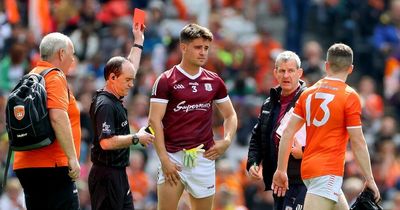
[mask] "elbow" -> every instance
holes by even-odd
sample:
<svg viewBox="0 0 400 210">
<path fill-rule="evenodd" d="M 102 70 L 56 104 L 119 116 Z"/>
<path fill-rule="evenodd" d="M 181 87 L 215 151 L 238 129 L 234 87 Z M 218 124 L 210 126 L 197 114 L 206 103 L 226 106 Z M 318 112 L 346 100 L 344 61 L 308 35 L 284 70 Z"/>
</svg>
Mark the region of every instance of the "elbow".
<svg viewBox="0 0 400 210">
<path fill-rule="evenodd" d="M 363 139 L 353 138 L 355 139 L 350 139 L 351 145 L 351 147 L 352 149 L 357 151 L 358 150 L 362 149 L 362 148 L 367 146 L 365 141 Z"/>
<path fill-rule="evenodd" d="M 60 121 L 60 118 L 61 120 L 63 116 L 62 114 L 62 110 L 54 109 L 49 109 L 49 118 L 52 125 Z"/>
<path fill-rule="evenodd" d="M 100 145 L 103 151 L 104 150 L 110 150 L 111 148 L 109 143 L 110 142 L 104 139 L 101 139 L 100 141 Z"/>
</svg>

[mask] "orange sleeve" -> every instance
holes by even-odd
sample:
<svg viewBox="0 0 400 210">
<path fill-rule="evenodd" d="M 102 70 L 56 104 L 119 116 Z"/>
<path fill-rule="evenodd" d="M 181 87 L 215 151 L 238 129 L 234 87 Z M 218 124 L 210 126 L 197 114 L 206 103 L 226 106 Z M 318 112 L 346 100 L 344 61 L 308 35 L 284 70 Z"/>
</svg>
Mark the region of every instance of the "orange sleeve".
<svg viewBox="0 0 400 210">
<path fill-rule="evenodd" d="M 68 97 L 67 82 L 64 74 L 58 71 L 52 71 L 45 77 L 46 81 L 46 86 L 48 106 L 49 109 L 53 108 L 54 109 L 61 109 L 65 111 L 67 111 L 69 102 Z"/>
<path fill-rule="evenodd" d="M 298 116 L 299 117 L 300 117 L 305 120 L 305 118 L 306 120 L 303 106 L 304 102 L 304 99 L 306 94 L 302 93 L 304 94 L 301 94 L 295 105 L 294 112 L 294 114 Z"/>
<path fill-rule="evenodd" d="M 361 124 L 361 104 L 360 99 L 358 95 L 355 91 L 352 91 L 347 99 L 346 103 L 345 104 L 345 119 L 346 127 L 356 126 L 360 126 Z"/>
</svg>

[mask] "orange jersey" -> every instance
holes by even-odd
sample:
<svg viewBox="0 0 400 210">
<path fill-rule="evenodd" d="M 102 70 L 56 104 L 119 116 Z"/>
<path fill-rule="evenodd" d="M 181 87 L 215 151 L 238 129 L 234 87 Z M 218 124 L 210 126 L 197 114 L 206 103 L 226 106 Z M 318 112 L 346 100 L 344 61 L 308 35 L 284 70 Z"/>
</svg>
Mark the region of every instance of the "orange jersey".
<svg viewBox="0 0 400 210">
<path fill-rule="evenodd" d="M 347 142 L 349 138 L 347 128 L 356 127 L 361 127 L 361 105 L 359 96 L 354 89 L 349 86 L 342 80 L 331 78 L 324 78 L 303 92 L 295 106 L 294 115 L 305 120 L 307 136 L 306 141 L 306 145 L 302 161 L 301 172 L 302 179 L 307 179 L 325 175 L 332 175 L 343 176 L 344 170 L 344 160 Z"/>
<path fill-rule="evenodd" d="M 53 71 L 45 76 L 46 83 L 47 99 L 47 104 L 49 109 L 58 109 L 65 110 L 68 114 L 72 131 L 76 152 L 79 160 L 81 131 L 80 126 L 80 112 L 72 92 L 67 90 L 67 81 L 65 75 L 61 72 L 57 71 Z M 62 166 L 68 166 L 68 160 L 57 139 L 50 145 L 42 148 L 29 151 L 15 151 L 13 170 L 24 168 L 53 167 Z M 46 69 L 53 67 L 51 64 L 40 60 L 37 67 L 31 71 L 35 73 L 39 73 Z M 69 98 L 68 94 L 69 91 Z"/>
</svg>

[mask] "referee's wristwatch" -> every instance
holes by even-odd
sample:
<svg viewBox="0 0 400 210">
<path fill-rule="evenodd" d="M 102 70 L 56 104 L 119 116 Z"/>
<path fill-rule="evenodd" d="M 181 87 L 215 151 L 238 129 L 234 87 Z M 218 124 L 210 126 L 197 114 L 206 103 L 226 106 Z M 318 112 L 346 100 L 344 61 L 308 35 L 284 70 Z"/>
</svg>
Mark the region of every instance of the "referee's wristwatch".
<svg viewBox="0 0 400 210">
<path fill-rule="evenodd" d="M 135 145 L 139 143 L 139 139 L 137 135 L 138 134 L 133 134 L 132 136 L 132 140 L 131 140 L 133 145 Z"/>
</svg>

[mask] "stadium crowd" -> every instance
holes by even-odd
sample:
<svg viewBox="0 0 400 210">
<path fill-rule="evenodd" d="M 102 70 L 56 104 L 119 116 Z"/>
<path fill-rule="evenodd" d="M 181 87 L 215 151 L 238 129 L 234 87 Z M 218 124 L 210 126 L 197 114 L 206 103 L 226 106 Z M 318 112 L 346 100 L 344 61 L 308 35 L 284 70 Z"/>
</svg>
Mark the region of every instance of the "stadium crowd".
<svg viewBox="0 0 400 210">
<path fill-rule="evenodd" d="M 39 59 L 38 47 L 40 39 L 47 33 L 57 31 L 69 35 L 75 47 L 76 61 L 67 77 L 75 96 L 79 102 L 81 114 L 82 138 L 80 161 L 82 173 L 78 182 L 81 210 L 90 210 L 90 203 L 87 180 L 91 166 L 90 149 L 93 133 L 89 113 L 90 104 L 95 90 L 104 86 L 103 69 L 108 58 L 118 55 L 127 55 L 133 43 L 131 32 L 133 8 L 141 8 L 147 12 L 144 47 L 135 85 L 124 101 L 127 108 L 131 131 L 136 131 L 147 124 L 151 89 L 156 78 L 164 71 L 171 68 L 180 61 L 179 34 L 181 28 L 192 21 L 209 28 L 215 37 L 206 67 L 218 73 L 225 82 L 239 119 L 236 139 L 224 156 L 216 162 L 216 197 L 214 205 L 216 210 L 245 209 L 273 209 L 272 191 L 265 192 L 263 182 L 251 180 L 247 175 L 245 166 L 249 140 L 252 128 L 256 124 L 260 106 L 269 93 L 269 89 L 277 84 L 272 74 L 276 55 L 285 50 L 292 50 L 301 56 L 304 81 L 310 86 L 324 76 L 324 61 L 327 47 L 336 42 L 342 42 L 352 47 L 355 53 L 354 62 L 355 69 L 348 82 L 360 93 L 362 101 L 363 129 L 369 148 L 374 176 L 382 196 L 384 209 L 400 210 L 400 35 L 400 0 L 298 0 L 296 4 L 289 0 L 54 0 L 3 0 L 0 4 L 0 183 L 3 176 L 8 147 L 8 138 L 5 126 L 5 106 L 9 92 L 24 74 L 31 70 Z M 156 183 L 158 159 L 154 147 L 131 146 L 130 165 L 127 172 L 136 209 L 155 209 L 157 202 Z M 348 201 L 352 204 L 363 187 L 362 177 L 350 152 L 346 155 L 345 176 L 342 188 Z M 10 169 L 8 185 L 0 194 L 0 209 L 18 209 L 24 205 L 22 188 Z M 216 139 L 223 134 L 222 117 L 216 114 L 213 118 Z M 178 209 L 189 209 L 188 201 L 183 195 Z"/>
</svg>

